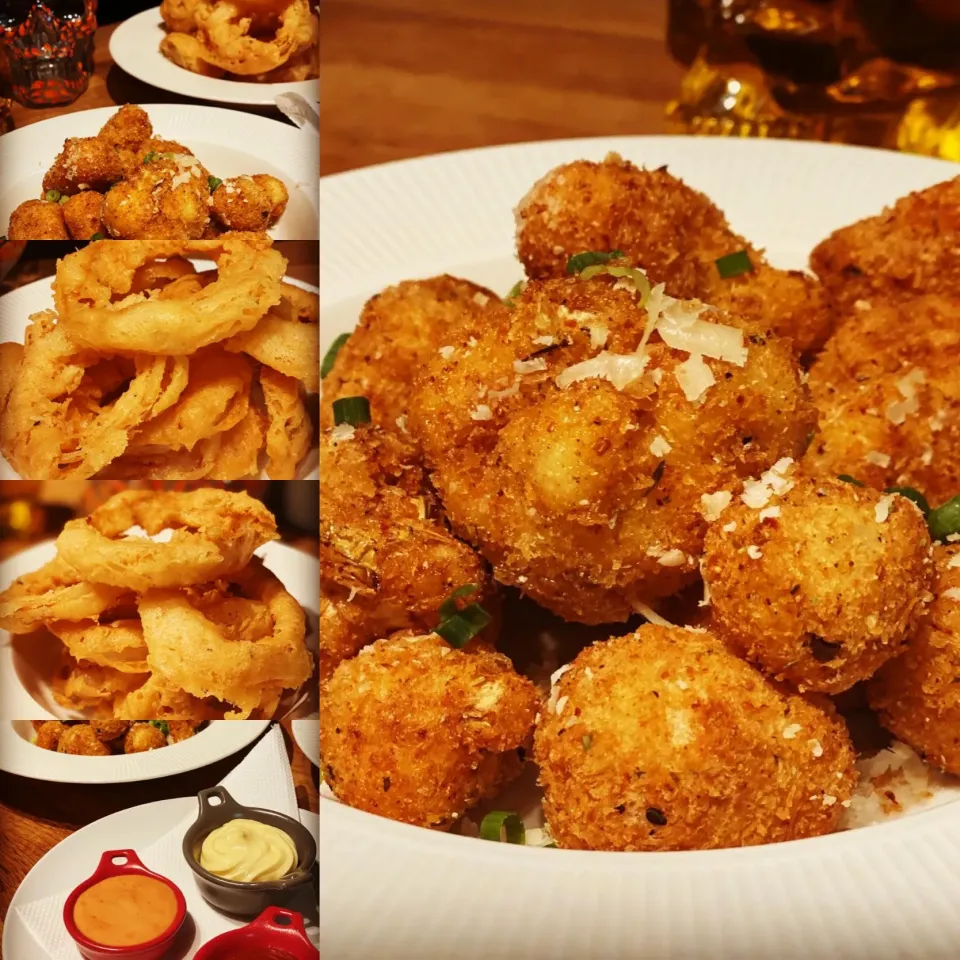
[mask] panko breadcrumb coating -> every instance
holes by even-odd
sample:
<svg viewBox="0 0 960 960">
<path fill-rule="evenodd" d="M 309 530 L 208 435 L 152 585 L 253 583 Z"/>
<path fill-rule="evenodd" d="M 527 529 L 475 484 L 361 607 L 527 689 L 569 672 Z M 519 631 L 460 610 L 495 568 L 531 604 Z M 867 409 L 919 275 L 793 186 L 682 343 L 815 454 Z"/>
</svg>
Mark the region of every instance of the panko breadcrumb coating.
<svg viewBox="0 0 960 960">
<path fill-rule="evenodd" d="M 418 635 L 410 633 L 379 640 L 354 659 L 342 662 L 322 689 L 321 750 L 325 779 L 338 798 L 352 806 L 397 820 L 434 829 L 448 829 L 472 804 L 492 795 L 521 769 L 517 749 L 527 741 L 540 699 L 534 684 L 515 672 L 507 656 L 482 650 L 470 653 L 453 648 L 436 634 Z"/>
<path fill-rule="evenodd" d="M 43 178 L 43 191 L 54 189 L 69 195 L 89 189 L 104 192 L 123 177 L 124 171 L 120 155 L 114 145 L 99 137 L 70 138 L 65 141 L 63 148 Z"/>
<path fill-rule="evenodd" d="M 911 501 L 899 495 L 888 495 L 830 478 L 806 478 L 791 471 L 748 484 L 711 525 L 707 536 L 702 571 L 709 594 L 712 630 L 737 653 L 758 664 L 767 673 L 800 689 L 837 694 L 866 678 L 902 650 L 929 600 L 931 542 L 923 516 Z"/>
<path fill-rule="evenodd" d="M 338 353 L 332 369 L 324 380 L 321 410 L 321 425 L 333 426 L 332 403 L 340 397 L 364 396 L 370 401 L 372 422 L 392 430 L 398 428 L 397 419 L 406 415 L 412 381 L 421 368 L 450 342 L 448 335 L 464 320 L 481 323 L 489 306 L 500 302 L 499 297 L 490 290 L 465 280 L 444 275 L 428 279 L 407 281 L 381 291 L 365 304 L 357 326 Z"/>
<path fill-rule="evenodd" d="M 67 727 L 61 732 L 57 747 L 57 752 L 76 755 L 91 756 L 109 756 L 112 752 L 109 746 L 100 740 L 94 730 L 88 724 L 80 724 Z"/>
<path fill-rule="evenodd" d="M 644 355 L 638 354 L 650 314 L 639 306 L 634 291 L 605 275 L 587 281 L 579 277 L 529 282 L 510 308 L 499 303 L 446 337 L 450 349 L 431 358 L 417 382 L 410 402 L 409 427 L 422 449 L 454 531 L 479 547 L 501 582 L 520 588 L 539 603 L 568 620 L 601 623 L 628 619 L 638 604 L 670 595 L 696 579 L 705 525 L 698 511 L 700 495 L 765 469 L 782 457 L 799 455 L 816 423 L 789 344 L 756 327 L 744 337 L 713 310 L 696 321 L 711 339 L 726 334 L 738 343 L 736 361 L 700 359 L 666 345 L 659 329 L 650 335 Z M 691 305 L 672 302 L 656 289 L 647 303 L 664 324 L 663 312 L 692 321 Z"/>
<path fill-rule="evenodd" d="M 36 729 L 36 738 L 35 743 L 40 748 L 53 751 L 57 751 L 60 740 L 63 734 L 68 728 L 65 724 L 60 721 L 47 721 L 42 723 Z"/>
<path fill-rule="evenodd" d="M 113 721 L 92 722 L 90 725 L 99 739 L 106 743 L 117 739 L 127 733 L 131 725 L 130 721 L 115 720 Z"/>
<path fill-rule="evenodd" d="M 99 138 L 120 149 L 137 150 L 142 144 L 153 136 L 153 129 L 149 116 L 143 108 L 134 104 L 124 104 L 105 123 L 98 134 Z"/>
<path fill-rule="evenodd" d="M 856 783 L 855 757 L 844 723 L 800 696 L 777 688 L 708 633 L 649 624 L 630 635 L 591 645 L 563 670 L 537 723 L 534 750 L 544 794 L 544 815 L 559 847 L 619 851 L 692 850 L 754 845 L 822 835 L 834 830 Z"/>
<path fill-rule="evenodd" d="M 817 279 L 800 271 L 782 271 L 767 264 L 763 252 L 732 231 L 722 212 L 710 199 L 664 169 L 641 169 L 612 153 L 601 163 L 581 160 L 559 166 L 535 183 L 516 208 L 518 255 L 530 278 L 563 277 L 569 256 L 588 251 L 619 251 L 649 274 L 652 283 L 665 282 L 667 293 L 680 298 L 698 298 L 728 311 L 734 320 L 739 317 L 764 324 L 781 336 L 790 337 L 799 353 L 814 350 L 825 341 L 833 324 L 832 315 Z M 722 279 L 715 262 L 718 258 L 746 249 L 754 270 L 733 278 Z"/>
<path fill-rule="evenodd" d="M 52 240 L 69 239 L 70 235 L 66 226 L 63 208 L 60 203 L 41 200 L 29 200 L 20 204 L 11 214 L 7 234 L 9 240 L 26 240 L 33 239 Z"/>
<path fill-rule="evenodd" d="M 811 265 L 842 312 L 850 313 L 857 302 L 929 293 L 937 293 L 956 298 L 960 295 L 960 245 L 956 242 L 960 228 L 960 180 L 959 176 L 901 198 L 879 214 L 835 231 L 814 249 L 810 259 Z"/>
<path fill-rule="evenodd" d="M 276 178 L 266 175 L 232 177 L 223 181 L 212 193 L 211 205 L 212 214 L 223 225 L 233 230 L 250 231 L 263 231 L 282 214 L 289 198 L 285 185 Z"/>
<path fill-rule="evenodd" d="M 916 750 L 930 763 L 948 773 L 960 775 L 960 544 L 935 546 L 934 557 L 938 576 L 933 588 L 934 598 L 927 614 L 902 655 L 888 663 L 868 685 L 869 704 L 877 712 L 881 724 L 895 736 Z"/>
<path fill-rule="evenodd" d="M 106 231 L 102 217 L 104 195 L 92 190 L 83 191 L 68 198 L 62 205 L 63 218 L 70 237 L 77 239 L 89 239 L 98 233 L 105 237 Z"/>
<path fill-rule="evenodd" d="M 167 736 L 157 727 L 148 722 L 146 723 L 134 723 L 127 732 L 124 739 L 124 753 L 129 754 L 134 753 L 145 752 L 167 746 Z"/>
<path fill-rule="evenodd" d="M 850 319 L 839 328 L 811 368 L 808 386 L 821 413 L 821 430 L 810 447 L 803 462 L 811 474 L 848 474 L 880 490 L 893 486 L 910 486 L 922 491 L 934 505 L 950 498 L 960 486 L 960 301 L 932 295 L 855 310 Z"/>
<path fill-rule="evenodd" d="M 341 427 L 322 432 L 320 441 L 321 513 L 321 609 L 320 654 L 321 676 L 326 676 L 342 660 L 353 656 L 367 643 L 406 627 L 430 629 L 438 624 L 440 606 L 453 591 L 472 582 L 481 588 L 471 599 L 488 605 L 494 590 L 480 557 L 446 529 L 435 494 L 429 487 L 412 445 L 403 436 L 373 426 Z M 496 628 L 492 624 L 482 635 L 489 636 Z"/>
</svg>

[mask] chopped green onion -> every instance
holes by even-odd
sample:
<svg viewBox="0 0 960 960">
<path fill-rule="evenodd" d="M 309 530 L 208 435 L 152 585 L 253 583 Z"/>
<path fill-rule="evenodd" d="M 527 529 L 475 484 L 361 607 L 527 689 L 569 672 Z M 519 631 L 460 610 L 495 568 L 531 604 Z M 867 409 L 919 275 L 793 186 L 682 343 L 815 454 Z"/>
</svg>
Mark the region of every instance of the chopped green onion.
<svg viewBox="0 0 960 960">
<path fill-rule="evenodd" d="M 898 494 L 910 500 L 916 504 L 925 516 L 929 515 L 931 509 L 924 495 L 915 489 L 910 487 L 893 487 L 885 489 L 885 493 L 892 494 Z"/>
<path fill-rule="evenodd" d="M 157 720 L 150 720 L 149 724 L 157 728 L 166 736 L 170 735 L 169 727 L 167 721 Z"/>
<path fill-rule="evenodd" d="M 503 299 L 503 302 L 509 306 L 512 306 L 513 300 L 521 293 L 525 285 L 525 280 L 519 280 L 513 285 Z"/>
<path fill-rule="evenodd" d="M 927 521 L 930 533 L 932 539 L 945 542 L 949 536 L 960 533 L 960 494 L 930 512 L 927 516 Z"/>
<path fill-rule="evenodd" d="M 158 154 L 154 151 L 149 151 L 144 157 L 142 162 L 146 165 L 152 163 L 156 158 Z"/>
<path fill-rule="evenodd" d="M 483 607 L 476 603 L 471 603 L 462 610 L 440 623 L 433 631 L 455 648 L 461 648 L 483 630 L 492 621 L 492 617 Z"/>
<path fill-rule="evenodd" d="M 612 260 L 625 256 L 619 249 L 607 252 L 593 251 L 584 252 L 571 256 L 568 260 L 566 266 L 566 273 L 570 275 L 582 272 L 587 267 L 604 264 Z"/>
<path fill-rule="evenodd" d="M 547 844 L 542 847 L 544 849 L 557 849 L 557 844 L 554 842 Z"/>
<path fill-rule="evenodd" d="M 177 155 L 176 153 L 172 152 L 162 152 L 158 154 L 161 158 L 170 159 L 174 159 Z"/>
<path fill-rule="evenodd" d="M 211 193 L 215 191 L 224 181 L 220 178 L 215 177 L 211 175 L 208 177 L 208 181 L 209 189 Z"/>
<path fill-rule="evenodd" d="M 837 479 L 843 482 L 852 484 L 858 487 L 862 488 L 866 486 L 864 483 L 851 476 L 846 474 L 837 475 Z"/>
<path fill-rule="evenodd" d="M 350 337 L 350 333 L 343 333 L 336 337 L 325 354 L 321 366 L 321 379 L 325 378 L 331 371 L 337 356 L 340 350 Z"/>
<path fill-rule="evenodd" d="M 493 811 L 485 816 L 480 827 L 481 839 L 514 844 L 525 844 L 525 827 L 522 820 L 516 813 L 507 811 Z"/>
<path fill-rule="evenodd" d="M 592 744 L 592 736 L 589 734 L 584 734 L 581 739 L 583 750 L 587 751 L 591 748 Z"/>
<path fill-rule="evenodd" d="M 50 189 L 45 192 L 44 197 L 45 200 L 51 202 L 58 202 L 62 195 L 60 191 L 55 189 Z"/>
<path fill-rule="evenodd" d="M 371 422 L 370 405 L 366 397 L 357 396 L 341 398 L 333 402 L 333 410 L 335 425 L 347 424 L 355 426 Z"/>
<path fill-rule="evenodd" d="M 96 232 L 89 238 L 91 242 L 92 241 L 104 240 L 106 238 L 102 232 Z"/>
<path fill-rule="evenodd" d="M 70 199 L 67 195 L 62 195 L 59 200 L 58 202 L 62 205 L 66 203 Z"/>
<path fill-rule="evenodd" d="M 581 279 L 587 280 L 599 275 L 605 274 L 630 280 L 641 297 L 640 302 L 641 307 L 646 301 L 651 291 L 651 285 L 645 273 L 637 268 L 597 265 L 586 267 L 580 274 Z"/>
<path fill-rule="evenodd" d="M 468 583 L 454 590 L 444 602 L 440 605 L 439 612 L 441 620 L 446 620 L 458 613 L 458 607 L 455 600 L 471 595 L 480 589 L 479 584 L 473 583 Z"/>
<path fill-rule="evenodd" d="M 715 261 L 720 277 L 726 279 L 738 276 L 748 272 L 752 272 L 754 268 L 746 249 L 740 251 L 720 257 Z"/>
</svg>

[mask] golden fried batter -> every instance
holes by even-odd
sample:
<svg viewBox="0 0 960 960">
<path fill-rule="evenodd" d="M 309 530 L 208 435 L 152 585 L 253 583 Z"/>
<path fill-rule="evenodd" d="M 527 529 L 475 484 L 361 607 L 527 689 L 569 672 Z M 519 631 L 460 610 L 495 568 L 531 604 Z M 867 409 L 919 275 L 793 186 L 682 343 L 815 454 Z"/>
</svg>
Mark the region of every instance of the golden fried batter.
<svg viewBox="0 0 960 960">
<path fill-rule="evenodd" d="M 124 177 L 122 158 L 113 144 L 99 137 L 67 138 L 62 150 L 43 178 L 43 191 L 56 190 L 69 195 L 85 190 L 104 192 Z"/>
<path fill-rule="evenodd" d="M 147 113 L 142 107 L 132 104 L 125 104 L 120 107 L 118 111 L 109 118 L 96 136 L 117 148 L 136 151 L 142 144 L 153 136 L 152 124 Z"/>
<path fill-rule="evenodd" d="M 98 233 L 105 237 L 106 231 L 102 218 L 104 195 L 93 190 L 83 191 L 68 198 L 62 205 L 63 217 L 71 238 L 81 240 L 86 240 Z"/>
<path fill-rule="evenodd" d="M 533 683 L 515 673 L 507 656 L 482 650 L 468 653 L 453 648 L 435 634 L 410 634 L 381 639 L 353 659 L 342 663 L 322 689 L 321 750 L 326 781 L 339 799 L 362 810 L 433 829 L 447 829 L 474 803 L 493 794 L 522 769 L 516 751 L 528 738 L 540 697 Z"/>
<path fill-rule="evenodd" d="M 358 325 L 339 352 L 332 369 L 324 381 L 321 408 L 321 425 L 333 426 L 332 403 L 340 397 L 365 396 L 369 400 L 373 422 L 389 429 L 395 429 L 397 419 L 406 415 L 412 381 L 422 366 L 453 341 L 447 336 L 464 320 L 481 324 L 489 306 L 500 302 L 498 296 L 484 287 L 447 275 L 422 280 L 404 282 L 384 290 L 365 303 Z"/>
<path fill-rule="evenodd" d="M 118 720 L 111 721 L 94 722 L 90 724 L 96 735 L 102 742 L 108 743 L 117 739 L 126 734 L 131 725 L 128 721 Z"/>
<path fill-rule="evenodd" d="M 124 738 L 124 753 L 129 754 L 134 753 L 145 752 L 167 746 L 167 738 L 159 728 L 149 723 L 133 723 Z"/>
<path fill-rule="evenodd" d="M 248 231 L 263 231 L 273 225 L 286 208 L 288 193 L 283 183 L 272 176 L 262 175 L 242 176 L 225 180 L 212 192 L 212 214 L 222 224 L 230 229 Z"/>
<path fill-rule="evenodd" d="M 161 39 L 159 47 L 161 53 L 174 64 L 193 73 L 214 78 L 222 78 L 226 72 L 221 68 L 209 63 L 202 58 L 203 46 L 195 35 L 183 32 L 172 32 L 167 34 Z"/>
<path fill-rule="evenodd" d="M 960 246 L 956 243 L 960 229 L 960 180 L 959 176 L 902 198 L 876 216 L 862 220 L 836 231 L 818 245 L 811 254 L 811 265 L 842 312 L 850 313 L 856 302 L 936 292 L 952 298 L 960 297 Z"/>
<path fill-rule="evenodd" d="M 112 752 L 106 744 L 100 740 L 95 731 L 87 724 L 78 724 L 66 728 L 60 735 L 56 752 L 77 755 L 88 756 L 109 756 Z"/>
<path fill-rule="evenodd" d="M 712 525 L 707 535 L 702 574 L 710 592 L 711 629 L 737 653 L 758 664 L 767 674 L 803 690 L 839 693 L 871 675 L 899 652 L 925 610 L 931 573 L 931 544 L 924 517 L 911 501 L 898 495 L 887 495 L 830 478 L 808 479 L 789 471 L 747 484 Z"/>
<path fill-rule="evenodd" d="M 60 203 L 41 200 L 28 200 L 18 206 L 11 214 L 7 234 L 9 240 L 28 240 L 32 239 L 49 240 L 71 239 L 65 221 L 63 208 Z"/>
<path fill-rule="evenodd" d="M 440 604 L 456 589 L 472 582 L 481 588 L 472 599 L 488 605 L 494 591 L 483 565 L 472 549 L 449 534 L 411 444 L 399 435 L 370 426 L 323 431 L 320 442 L 321 524 L 321 612 L 320 653 L 321 675 L 326 676 L 341 660 L 354 656 L 364 645 L 391 632 L 410 627 L 429 629 L 438 624 Z M 489 637 L 495 630 L 494 624 L 482 634 Z"/>
<path fill-rule="evenodd" d="M 801 386 L 791 345 L 756 328 L 745 337 L 713 310 L 694 320 L 701 307 L 670 300 L 657 289 L 650 304 L 659 325 L 690 322 L 694 335 L 735 340 L 740 363 L 692 358 L 663 342 L 659 327 L 639 353 L 650 315 L 631 291 L 607 276 L 586 280 L 581 277 L 530 282 L 511 308 L 498 304 L 443 338 L 451 349 L 429 358 L 410 400 L 409 428 L 421 446 L 455 532 L 477 545 L 494 567 L 496 579 L 519 588 L 563 618 L 592 624 L 628 619 L 637 604 L 670 595 L 695 580 L 705 527 L 698 510 L 701 495 L 763 470 L 781 457 L 800 455 L 816 417 Z"/>
<path fill-rule="evenodd" d="M 924 619 L 902 655 L 885 666 L 868 685 L 869 702 L 885 728 L 921 754 L 930 763 L 948 773 L 960 774 L 960 624 L 960 544 L 936 546 L 934 552 L 937 576 L 933 589 L 934 599 Z"/>
<path fill-rule="evenodd" d="M 720 209 L 708 198 L 662 168 L 646 171 L 611 153 L 603 163 L 577 161 L 556 167 L 537 182 L 520 202 L 516 210 L 518 254 L 530 278 L 563 277 L 569 256 L 588 251 L 622 251 L 631 262 L 645 270 L 653 283 L 664 282 L 669 294 L 683 298 L 698 298 L 728 311 L 733 321 L 740 317 L 761 323 L 780 336 L 791 338 L 798 352 L 809 353 L 825 341 L 832 327 L 832 316 L 818 281 L 798 271 L 783 271 L 768 265 L 761 251 L 733 232 Z M 715 263 L 716 259 L 746 249 L 754 270 L 730 279 L 722 279 Z"/>
<path fill-rule="evenodd" d="M 844 724 L 799 695 L 778 689 L 708 633 L 648 624 L 634 634 L 588 646 L 560 676 L 538 721 L 534 749 L 544 792 L 544 815 L 559 847 L 627 851 L 712 849 L 784 841 L 832 833 L 856 782 L 853 750 Z"/>
<path fill-rule="evenodd" d="M 68 728 L 65 724 L 59 721 L 47 721 L 41 723 L 38 728 L 35 721 L 34 723 L 37 732 L 35 742 L 38 747 L 52 751 L 57 751 L 60 740 L 63 734 Z"/>
</svg>

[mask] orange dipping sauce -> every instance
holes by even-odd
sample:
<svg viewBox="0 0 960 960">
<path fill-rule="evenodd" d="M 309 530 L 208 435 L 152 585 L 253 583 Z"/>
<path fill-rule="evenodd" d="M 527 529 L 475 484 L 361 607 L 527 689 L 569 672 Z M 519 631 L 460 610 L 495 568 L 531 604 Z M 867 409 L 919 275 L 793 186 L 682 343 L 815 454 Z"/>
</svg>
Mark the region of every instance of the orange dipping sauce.
<svg viewBox="0 0 960 960">
<path fill-rule="evenodd" d="M 115 947 L 134 946 L 152 941 L 168 931 L 176 919 L 178 911 L 177 900 L 173 891 L 167 884 L 147 876 L 132 874 L 107 878 L 86 889 L 78 898 L 73 907 L 73 920 L 81 933 L 90 940 L 101 945 Z"/>
</svg>

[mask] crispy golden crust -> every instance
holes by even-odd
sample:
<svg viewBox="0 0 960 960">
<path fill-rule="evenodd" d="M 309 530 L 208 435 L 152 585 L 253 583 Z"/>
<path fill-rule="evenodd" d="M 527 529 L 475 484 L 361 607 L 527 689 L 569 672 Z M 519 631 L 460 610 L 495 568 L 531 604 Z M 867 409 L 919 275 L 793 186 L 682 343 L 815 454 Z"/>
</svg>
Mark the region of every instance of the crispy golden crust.
<svg viewBox="0 0 960 960">
<path fill-rule="evenodd" d="M 63 218 L 71 238 L 81 240 L 89 239 L 95 234 L 99 233 L 105 236 L 106 230 L 102 218 L 102 214 L 104 195 L 91 190 L 81 192 L 70 197 L 62 204 Z"/>
<path fill-rule="evenodd" d="M 391 632 L 406 628 L 430 629 L 438 624 L 440 604 L 456 589 L 471 582 L 481 587 L 474 599 L 488 606 L 494 591 L 481 560 L 470 547 L 453 537 L 445 527 L 435 494 L 431 490 L 411 444 L 398 435 L 372 427 L 358 427 L 351 438 L 340 440 L 325 430 L 320 441 L 321 527 L 321 609 L 320 654 L 322 674 L 327 675 L 341 660 L 354 656 L 363 646 Z M 495 636 L 495 625 L 483 633 L 488 640 Z"/>
<path fill-rule="evenodd" d="M 818 245 L 811 254 L 811 265 L 842 313 L 850 313 L 858 300 L 871 301 L 878 296 L 885 298 L 932 293 L 955 297 L 960 296 L 960 248 L 956 241 L 960 226 L 960 180 L 959 176 L 902 198 L 876 216 L 862 220 L 836 231 Z"/>
<path fill-rule="evenodd" d="M 7 234 L 9 240 L 28 240 L 32 239 L 49 240 L 70 239 L 61 204 L 42 200 L 28 200 L 18 206 L 11 214 Z"/>
<path fill-rule="evenodd" d="M 832 315 L 818 281 L 797 271 L 781 271 L 765 263 L 763 252 L 732 231 L 723 214 L 710 199 L 667 172 L 666 168 L 645 171 L 612 154 L 602 164 L 579 160 L 553 169 L 534 185 L 517 207 L 517 250 L 528 275 L 535 278 L 564 276 L 569 256 L 586 251 L 621 250 L 629 260 L 646 271 L 654 283 L 665 282 L 668 294 L 685 298 L 699 298 L 728 310 L 734 319 L 739 316 L 769 326 L 776 334 L 792 338 L 798 351 L 806 353 L 823 344 L 832 326 Z M 740 250 L 747 250 L 756 270 L 733 279 L 721 279 L 714 260 Z"/>
<path fill-rule="evenodd" d="M 698 403 L 687 399 L 676 374 L 687 353 L 667 348 L 656 332 L 650 339 L 647 372 L 620 390 L 605 379 L 584 379 L 561 390 L 556 376 L 601 352 L 626 355 L 639 347 L 647 318 L 630 291 L 613 286 L 611 278 L 574 278 L 529 283 L 512 308 L 490 306 L 482 318 L 445 335 L 449 356 L 433 354 L 416 383 L 410 403 L 409 428 L 421 446 L 456 533 L 478 546 L 494 567 L 497 580 L 518 587 L 565 619 L 598 624 L 628 618 L 638 603 L 669 595 L 695 579 L 705 526 L 697 510 L 701 494 L 765 469 L 782 456 L 799 456 L 815 423 L 789 344 L 759 332 L 748 335 L 745 365 L 707 360 L 715 380 Z"/>
<path fill-rule="evenodd" d="M 706 539 L 703 576 L 709 586 L 711 629 L 737 653 L 758 664 L 767 673 L 802 690 L 838 693 L 869 676 L 899 652 L 924 612 L 931 575 L 930 540 L 922 514 L 908 499 L 887 495 L 830 478 L 809 479 L 799 476 L 790 478 L 795 485 L 754 508 L 736 499 L 711 526 Z"/>
<path fill-rule="evenodd" d="M 124 177 L 124 170 L 121 156 L 113 144 L 99 137 L 67 138 L 62 149 L 43 179 L 43 191 L 54 189 L 67 195 L 90 189 L 104 192 Z"/>
<path fill-rule="evenodd" d="M 370 401 L 372 422 L 388 429 L 396 429 L 396 419 L 406 414 L 412 382 L 420 368 L 436 355 L 438 350 L 452 341 L 449 336 L 462 321 L 480 322 L 493 304 L 499 303 L 499 297 L 487 288 L 447 275 L 428 279 L 407 281 L 381 291 L 364 305 L 358 325 L 339 352 L 332 369 L 324 381 L 321 408 L 321 424 L 325 427 L 333 426 L 332 403 L 341 397 L 364 396 Z"/>
<path fill-rule="evenodd" d="M 409 634 L 379 640 L 354 659 L 342 663 L 322 689 L 321 748 L 326 782 L 341 800 L 362 810 L 433 829 L 448 829 L 462 813 L 479 800 L 491 796 L 521 769 L 516 751 L 528 738 L 540 697 L 533 683 L 515 673 L 507 656 L 485 651 L 467 653 L 453 648 L 436 635 Z"/>
<path fill-rule="evenodd" d="M 844 724 L 801 696 L 778 689 L 709 634 L 646 624 L 633 634 L 586 647 L 558 681 L 538 720 L 534 748 L 544 792 L 544 814 L 558 846 L 578 849 L 658 851 L 720 848 L 792 840 L 832 832 L 856 781 L 853 750 Z"/>
<path fill-rule="evenodd" d="M 152 124 L 147 113 L 142 107 L 132 104 L 125 104 L 120 107 L 118 111 L 109 118 L 99 132 L 98 137 L 117 148 L 136 151 L 142 144 L 153 136 Z"/>
<path fill-rule="evenodd" d="M 949 773 L 960 774 L 960 616 L 960 545 L 935 546 L 934 556 L 938 575 L 933 590 L 934 598 L 927 615 L 902 655 L 885 666 L 868 685 L 869 704 L 878 714 L 881 723 L 895 736 L 915 749 L 930 763 Z"/>
<path fill-rule="evenodd" d="M 960 305 L 940 296 L 926 296 L 859 310 L 835 333 L 811 369 L 809 383 L 813 398 L 821 412 L 821 429 L 804 458 L 805 469 L 816 475 L 848 474 L 878 489 L 907 485 L 921 490 L 935 506 L 955 495 L 960 485 Z"/>
<path fill-rule="evenodd" d="M 285 209 L 288 198 L 287 190 L 281 181 L 266 175 L 235 177 L 224 181 L 214 190 L 211 200 L 213 216 L 223 225 L 233 230 L 262 231 L 273 225 Z"/>
</svg>

